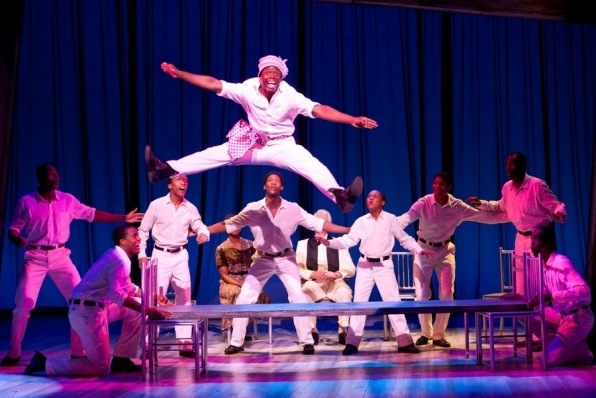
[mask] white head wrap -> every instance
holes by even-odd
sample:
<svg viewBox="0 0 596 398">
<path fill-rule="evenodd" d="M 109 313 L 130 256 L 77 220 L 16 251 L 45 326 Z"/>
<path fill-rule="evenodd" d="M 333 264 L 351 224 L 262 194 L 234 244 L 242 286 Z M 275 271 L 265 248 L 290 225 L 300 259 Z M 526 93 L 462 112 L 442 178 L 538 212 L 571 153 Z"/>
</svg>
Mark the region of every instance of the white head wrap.
<svg viewBox="0 0 596 398">
<path fill-rule="evenodd" d="M 289 71 L 286 65 L 287 58 L 282 60 L 279 56 L 268 55 L 260 58 L 258 66 L 259 74 L 260 75 L 263 69 L 272 66 L 276 67 L 281 73 L 283 79 L 287 76 Z"/>
</svg>

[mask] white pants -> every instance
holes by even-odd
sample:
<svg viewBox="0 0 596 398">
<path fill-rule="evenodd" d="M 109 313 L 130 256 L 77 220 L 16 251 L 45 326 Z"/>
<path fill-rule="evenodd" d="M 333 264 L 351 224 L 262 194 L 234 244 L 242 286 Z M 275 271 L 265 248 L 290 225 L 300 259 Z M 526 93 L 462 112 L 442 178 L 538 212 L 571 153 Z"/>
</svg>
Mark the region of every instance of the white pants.
<svg viewBox="0 0 596 398">
<path fill-rule="evenodd" d="M 518 271 L 514 273 L 515 280 L 516 284 L 516 292 L 523 296 L 525 292 L 523 265 L 523 253 L 531 251 L 531 236 L 524 236 L 516 232 L 514 254 L 521 257 L 515 258 L 513 264 Z"/>
<path fill-rule="evenodd" d="M 241 158 L 232 162 L 229 156 L 227 142 L 217 146 L 210 147 L 202 151 L 191 154 L 178 160 L 168 160 L 168 164 L 179 173 L 188 174 L 198 173 L 223 166 L 232 165 L 244 165 L 249 164 L 270 165 L 288 170 L 298 174 L 310 181 L 327 197 L 335 202 L 335 196 L 327 190 L 333 188 L 341 188 L 327 167 L 314 157 L 302 146 L 296 144 L 293 136 L 282 139 L 268 141 L 264 147 L 251 149 Z"/>
<path fill-rule="evenodd" d="M 13 313 L 10 344 L 7 355 L 13 359 L 21 356 L 21 347 L 30 315 L 30 311 L 35 307 L 41 287 L 46 276 L 50 277 L 66 300 L 71 299 L 73 289 L 81 280 L 78 270 L 70 259 L 70 250 L 66 247 L 53 250 L 26 250 L 24 257 L 24 264 L 21 276 L 18 283 L 15 296 L 15 306 Z M 71 349 L 73 355 L 84 356 L 85 352 L 81 340 L 77 334 L 71 328 Z"/>
<path fill-rule="evenodd" d="M 297 265 L 294 251 L 289 251 L 285 255 L 275 258 L 263 257 L 257 254 L 253 257 L 253 263 L 245 280 L 235 304 L 253 304 L 257 302 L 258 297 L 267 281 L 274 275 L 277 275 L 283 284 L 288 294 L 288 301 L 291 303 L 307 303 L 308 301 L 301 289 L 300 277 Z M 308 317 L 293 317 L 294 322 L 299 340 L 299 344 L 314 344 L 311 331 L 310 323 Z M 234 318 L 232 325 L 233 329 L 230 344 L 237 347 L 241 347 L 244 343 L 244 339 L 249 318 Z"/>
<path fill-rule="evenodd" d="M 109 370 L 110 360 L 110 343 L 108 323 L 122 319 L 123 323 L 121 335 L 114 347 L 114 356 L 129 358 L 135 357 L 139 346 L 141 327 L 141 314 L 128 308 L 111 303 L 104 310 L 97 307 L 90 307 L 79 304 L 70 306 L 69 317 L 71 325 L 81 336 L 85 350 L 88 358 L 74 359 L 54 359 L 48 358 L 46 362 L 46 373 L 50 376 L 106 376 Z"/>
<path fill-rule="evenodd" d="M 394 265 L 391 259 L 380 262 L 371 262 L 361 259 L 357 264 L 354 291 L 354 302 L 368 302 L 372 289 L 376 285 L 383 301 L 401 301 L 399 294 L 399 290 L 394 270 Z M 413 343 L 405 316 L 401 314 L 388 315 L 396 337 L 398 346 L 406 346 Z M 354 315 L 350 317 L 350 323 L 346 340 L 347 344 L 358 346 L 361 341 L 366 321 L 366 315 Z"/>
<path fill-rule="evenodd" d="M 157 272 L 157 293 L 165 295 L 168 290 L 170 283 L 176 295 L 176 305 L 190 305 L 191 299 L 191 278 L 188 264 L 189 260 L 188 250 L 184 249 L 176 253 L 171 253 L 164 251 L 153 249 L 152 254 L 152 258 L 158 259 Z M 186 344 L 192 344 L 192 326 L 174 326 L 177 339 Z"/>
<path fill-rule="evenodd" d="M 592 329 L 594 322 L 594 316 L 591 310 L 582 310 L 572 315 L 564 316 L 550 307 L 545 308 L 545 342 L 543 342 L 543 348 L 547 355 L 549 366 L 557 366 L 567 364 L 579 363 L 586 361 L 592 361 L 593 357 L 588 345 L 586 339 Z M 531 330 L 534 335 L 540 335 L 539 323 L 535 319 L 530 319 L 530 326 Z"/>
<path fill-rule="evenodd" d="M 334 281 L 324 282 L 320 282 L 312 280 L 305 281 L 302 286 L 302 290 L 309 302 L 318 302 L 324 299 L 328 299 L 333 302 L 352 302 L 352 293 L 351 289 L 345 281 L 341 278 Z M 349 325 L 349 316 L 338 316 L 338 324 L 343 328 L 347 328 Z M 316 323 L 317 317 L 310 317 L 310 324 L 312 329 L 316 329 Z"/>
<path fill-rule="evenodd" d="M 414 261 L 414 279 L 416 294 L 415 301 L 428 301 L 431 297 L 432 293 L 431 288 L 431 280 L 433 271 L 436 273 L 439 284 L 439 300 L 453 300 L 454 296 L 455 266 L 455 245 L 451 243 L 440 248 L 432 248 L 436 255 L 428 258 L 416 255 Z M 422 335 L 430 339 L 439 340 L 445 337 L 450 313 L 439 313 L 435 315 L 434 327 L 432 321 L 432 314 L 428 313 L 418 315 L 421 326 Z M 422 246 L 430 250 L 432 249 L 421 243 Z"/>
</svg>

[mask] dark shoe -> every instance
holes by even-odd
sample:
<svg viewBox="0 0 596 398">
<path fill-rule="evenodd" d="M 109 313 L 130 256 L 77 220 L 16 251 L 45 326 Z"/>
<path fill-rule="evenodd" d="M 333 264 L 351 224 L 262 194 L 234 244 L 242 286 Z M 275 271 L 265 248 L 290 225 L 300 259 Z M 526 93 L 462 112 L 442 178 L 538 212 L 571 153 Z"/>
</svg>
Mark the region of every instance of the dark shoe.
<svg viewBox="0 0 596 398">
<path fill-rule="evenodd" d="M 310 344 L 305 344 L 303 347 L 302 355 L 312 355 L 316 352 L 315 351 L 314 345 Z"/>
<path fill-rule="evenodd" d="M 532 351 L 535 352 L 541 352 L 542 350 L 542 343 L 539 341 L 533 341 L 532 344 Z"/>
<path fill-rule="evenodd" d="M 346 340 L 347 334 L 346 332 L 342 332 L 338 334 L 338 340 L 340 345 L 346 345 Z"/>
<path fill-rule="evenodd" d="M 111 362 L 110 371 L 112 373 L 120 373 L 135 372 L 139 372 L 143 369 L 141 365 L 137 365 L 129 358 L 114 356 Z"/>
<path fill-rule="evenodd" d="M 38 372 L 44 372 L 47 358 L 40 351 L 36 351 L 33 356 L 30 362 L 25 369 L 24 372 L 25 375 L 31 375 Z"/>
<path fill-rule="evenodd" d="M 85 355 L 86 356 L 82 356 L 71 354 L 71 359 L 86 359 L 89 358 Z"/>
<path fill-rule="evenodd" d="M 342 355 L 352 355 L 358 353 L 358 347 L 354 345 L 350 344 L 347 344 L 343 350 L 342 353 Z"/>
<path fill-rule="evenodd" d="M 247 333 L 245 336 L 244 341 L 247 342 L 253 341 L 253 339 L 251 335 Z"/>
<path fill-rule="evenodd" d="M 415 344 L 415 345 L 419 346 L 421 345 L 425 345 L 429 344 L 430 340 L 430 339 L 423 335 L 422 336 L 418 338 Z"/>
<path fill-rule="evenodd" d="M 192 350 L 179 350 L 179 356 L 186 358 L 195 358 L 195 352 Z"/>
<path fill-rule="evenodd" d="M 350 186 L 345 189 L 333 188 L 329 189 L 329 192 L 333 193 L 335 197 L 337 205 L 343 213 L 349 213 L 353 208 L 355 202 L 362 193 L 363 187 L 363 182 L 362 178 L 358 176 L 354 180 Z"/>
<path fill-rule="evenodd" d="M 397 353 L 402 353 L 415 354 L 420 353 L 420 352 L 419 348 L 416 347 L 414 343 L 413 343 L 403 347 L 398 347 L 397 351 L 399 352 Z"/>
<path fill-rule="evenodd" d="M 151 183 L 159 182 L 168 178 L 179 173 L 171 167 L 167 162 L 164 162 L 155 157 L 149 145 L 145 145 L 145 160 L 147 168 L 148 178 Z"/>
<path fill-rule="evenodd" d="M 433 345 L 435 346 L 439 346 L 444 348 L 448 348 L 452 346 L 451 345 L 446 339 L 443 338 L 439 340 L 433 340 Z"/>
<path fill-rule="evenodd" d="M 0 365 L 2 367 L 9 367 L 18 365 L 18 364 L 20 361 L 20 356 L 15 358 L 12 358 L 7 355 L 1 360 Z"/>
<path fill-rule="evenodd" d="M 314 341 L 314 345 L 318 345 L 320 341 L 320 336 L 318 332 L 312 332 L 312 336 Z"/>
<path fill-rule="evenodd" d="M 229 345 L 224 351 L 224 352 L 226 355 L 230 355 L 238 353 L 244 351 L 244 346 L 238 347 L 231 345 Z"/>
</svg>

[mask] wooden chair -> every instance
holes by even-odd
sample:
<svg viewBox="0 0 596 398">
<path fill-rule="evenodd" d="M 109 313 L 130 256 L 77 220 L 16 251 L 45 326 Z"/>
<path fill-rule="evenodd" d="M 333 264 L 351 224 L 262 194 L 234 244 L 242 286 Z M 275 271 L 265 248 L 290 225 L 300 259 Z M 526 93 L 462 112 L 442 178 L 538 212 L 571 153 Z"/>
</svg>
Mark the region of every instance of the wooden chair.
<svg viewBox="0 0 596 398">
<path fill-rule="evenodd" d="M 524 253 L 523 258 L 524 280 L 525 289 L 524 298 L 528 302 L 534 298 L 538 298 L 538 305 L 534 308 L 517 312 L 510 312 L 506 313 L 500 312 L 481 312 L 476 314 L 476 324 L 478 325 L 482 317 L 487 317 L 488 321 L 488 325 L 489 365 L 492 372 L 495 368 L 495 340 L 494 319 L 505 317 L 523 318 L 525 321 L 525 331 L 526 357 L 529 364 L 533 362 L 532 338 L 532 333 L 529 321 L 532 320 L 539 323 L 540 327 L 540 337 L 542 342 L 545 343 L 545 329 L 544 312 L 545 308 L 544 299 L 544 279 L 542 259 L 541 256 L 535 257 L 528 253 Z M 480 364 L 482 361 L 482 338 L 480 338 L 480 331 L 477 331 L 477 359 Z M 517 356 L 517 329 L 514 325 L 513 348 L 513 357 Z M 547 364 L 547 356 L 545 350 L 542 356 L 542 368 L 546 370 Z"/>
<path fill-rule="evenodd" d="M 142 268 L 141 276 L 142 280 L 141 286 L 142 292 L 141 302 L 142 306 L 141 312 L 142 380 L 146 380 L 147 374 L 152 378 L 154 376 L 158 363 L 157 359 L 158 351 L 162 351 L 173 350 L 178 351 L 181 347 L 179 343 L 175 340 L 162 341 L 159 337 L 159 327 L 172 327 L 178 325 L 187 325 L 192 327 L 193 339 L 193 348 L 195 352 L 195 375 L 197 379 L 206 368 L 207 358 L 207 319 L 183 319 L 153 320 L 148 318 L 147 313 L 147 309 L 156 306 L 157 274 L 157 259 L 151 258 Z"/>
<path fill-rule="evenodd" d="M 391 254 L 393 258 L 394 265 L 399 288 L 399 295 L 401 300 L 415 300 L 414 268 L 414 254 L 410 252 L 392 252 Z M 388 326 L 388 315 L 383 315 L 384 340 L 390 340 L 392 334 L 391 330 Z"/>
</svg>

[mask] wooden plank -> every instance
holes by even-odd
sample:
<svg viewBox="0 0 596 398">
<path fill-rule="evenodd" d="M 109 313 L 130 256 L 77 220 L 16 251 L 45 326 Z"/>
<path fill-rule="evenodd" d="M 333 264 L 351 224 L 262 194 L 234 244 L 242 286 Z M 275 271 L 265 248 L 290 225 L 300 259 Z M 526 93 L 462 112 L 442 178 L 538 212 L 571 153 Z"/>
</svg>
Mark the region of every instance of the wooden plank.
<svg viewBox="0 0 596 398">
<path fill-rule="evenodd" d="M 258 316 L 263 317 L 321 316 L 354 315 L 365 315 L 369 316 L 389 314 L 447 313 L 464 312 L 501 312 L 522 311 L 527 309 L 527 303 L 522 300 L 494 300 L 472 299 L 470 300 L 457 300 L 445 301 L 441 300 L 419 301 L 345 303 L 306 303 L 302 304 L 290 303 L 257 304 L 243 305 L 206 305 L 184 306 L 172 306 L 166 308 L 173 313 L 175 318 L 195 319 L 199 318 L 220 318 L 224 317 L 239 318 Z"/>
</svg>

